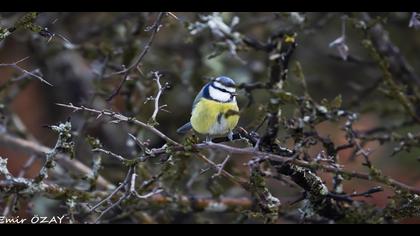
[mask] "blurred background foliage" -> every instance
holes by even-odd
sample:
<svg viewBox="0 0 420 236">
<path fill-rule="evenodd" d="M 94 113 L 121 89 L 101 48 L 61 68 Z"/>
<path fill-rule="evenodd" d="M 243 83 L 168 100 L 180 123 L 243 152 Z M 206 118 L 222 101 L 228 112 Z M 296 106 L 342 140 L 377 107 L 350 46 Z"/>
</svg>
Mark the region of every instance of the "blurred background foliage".
<svg viewBox="0 0 420 236">
<path fill-rule="evenodd" d="M 21 75 L 20 71 L 7 67 L 0 67 L 0 108 L 2 132 L 8 132 L 52 148 L 57 140 L 56 134 L 43 126 L 57 124 L 71 118 L 76 147 L 76 159 L 89 166 L 93 165 L 91 148 L 85 138 L 89 135 L 98 139 L 106 149 L 130 159 L 136 156 L 137 148 L 128 133 L 136 134 L 140 140 L 148 141 L 152 147 L 161 147 L 164 141 L 143 129 L 122 123 L 112 124 L 91 114 L 75 113 L 57 106 L 56 103 L 70 103 L 103 109 L 109 109 L 147 122 L 155 107 L 148 98 L 155 95 L 158 89 L 150 74 L 154 70 L 163 74 L 162 81 L 170 83 L 159 102 L 168 106 L 157 115 L 157 128 L 170 137 L 182 143 L 183 137 L 176 134 L 176 129 L 189 120 L 192 101 L 199 90 L 210 78 L 225 75 L 234 79 L 238 84 L 267 81 L 269 73 L 269 62 L 266 54 L 239 43 L 229 44 L 207 25 L 203 16 L 218 16 L 230 27 L 230 34 L 239 38 L 243 36 L 265 42 L 274 33 L 284 29 L 296 33 L 297 48 L 290 62 L 289 76 L 284 89 L 300 96 L 304 95 L 301 81 L 295 73 L 297 61 L 301 66 L 310 96 L 319 103 L 324 99 L 331 101 L 341 94 L 341 108 L 360 114 L 354 126 L 355 130 L 366 130 L 384 126 L 398 126 L 392 133 L 398 136 L 416 135 L 419 131 L 419 125 L 400 126 L 408 117 L 402 105 L 383 91 L 378 83 L 382 78 L 382 72 L 362 44 L 363 32 L 356 27 L 355 19 L 361 19 L 358 13 L 315 12 L 299 13 L 268 13 L 246 12 L 204 13 L 176 12 L 165 16 L 150 49 L 137 70 L 130 74 L 117 96 L 110 101 L 106 101 L 121 81 L 122 76 L 105 76 L 121 69 L 121 65 L 129 66 L 142 50 L 151 34 L 150 26 L 154 23 L 158 13 L 134 12 L 127 13 L 95 12 L 65 13 L 43 12 L 33 21 L 55 35 L 42 35 L 32 29 L 19 29 L 0 41 L 0 63 L 12 63 L 29 56 L 19 65 L 29 71 L 39 68 L 44 79 L 54 86 L 50 86 L 31 77 L 7 83 Z M 162 179 L 165 190 L 173 194 L 201 197 L 248 197 L 249 193 L 221 177 L 211 178 L 214 173 L 210 170 L 200 174 L 207 166 L 190 155 L 169 164 L 161 160 L 150 160 L 140 178 L 149 178 L 169 165 Z M 396 140 L 382 144 L 375 140 L 366 143 L 365 147 L 373 151 L 370 158 L 373 164 L 385 174 L 412 186 L 420 187 L 418 139 L 413 139 L 412 149 L 391 155 L 400 142 Z M 417 75 L 420 71 L 420 31 L 408 26 L 412 13 L 385 12 L 369 14 L 372 19 L 380 21 L 394 43 Z M 195 212 L 177 207 L 164 207 L 145 205 L 140 212 L 151 212 L 151 222 L 181 223 L 204 222 L 222 223 L 235 222 L 240 214 L 236 212 L 226 213 Z M 240 126 L 250 131 L 260 124 L 270 97 L 266 90 L 252 91 L 254 102 L 248 107 L 248 98 L 243 90 L 239 90 L 238 102 L 241 109 Z M 65 201 L 53 200 L 40 196 L 36 198 L 22 200 L 18 215 L 54 215 L 66 213 Z M 277 180 L 268 179 L 269 190 L 285 205 L 300 197 L 301 190 Z M 337 145 L 346 143 L 345 133 L 341 130 L 344 120 L 326 121 L 315 126 L 320 135 L 330 138 Z M 122 181 L 127 170 L 115 159 L 102 157 L 103 165 L 99 173 L 114 184 Z M 16 176 L 30 157 L 15 149 L 1 145 L 0 156 L 8 158 L 8 169 Z M 249 156 L 233 155 L 225 169 L 236 175 L 249 176 L 248 167 L 244 164 L 251 160 Z M 365 171 L 362 158 L 354 158 L 351 148 L 340 152 L 340 163 L 348 170 Z M 342 34 L 342 15 L 348 15 L 345 34 L 350 56 L 344 61 L 336 48 L 328 46 Z M 78 187 L 80 177 L 62 168 L 61 175 L 51 176 L 51 181 L 61 185 Z M 368 181 L 353 179 L 344 183 L 344 192 L 363 191 L 377 185 Z M 384 208 L 393 192 L 386 187 L 384 191 L 361 200 Z M 2 28 L 12 27 L 24 13 L 0 13 L 0 24 Z M 285 147 L 293 148 L 288 130 L 281 127 L 278 136 Z M 218 164 L 227 156 L 219 151 L 210 151 L 205 155 Z M 283 105 L 282 119 L 292 118 L 296 112 L 294 105 Z M 43 159 L 38 159 L 29 169 L 26 176 L 33 177 L 37 175 Z M 118 208 L 112 217 L 106 218 L 112 222 L 137 222 L 120 215 Z M 318 155 L 324 150 L 320 143 L 307 149 L 310 156 Z M 330 188 L 332 181 L 331 174 L 319 173 Z M 295 222 L 293 217 L 280 217 L 278 223 Z M 419 222 L 420 218 L 406 218 L 402 222 Z M 138 217 L 138 222 L 148 222 L 146 217 Z M 248 222 L 261 222 L 257 217 Z M 409 87 L 419 84 L 402 83 Z"/>
</svg>

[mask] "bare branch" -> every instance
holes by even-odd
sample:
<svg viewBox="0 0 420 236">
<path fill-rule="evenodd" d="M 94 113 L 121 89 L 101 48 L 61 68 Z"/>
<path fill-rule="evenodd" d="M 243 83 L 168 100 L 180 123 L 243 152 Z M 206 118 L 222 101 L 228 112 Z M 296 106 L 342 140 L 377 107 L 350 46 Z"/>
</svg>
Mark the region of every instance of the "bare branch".
<svg viewBox="0 0 420 236">
<path fill-rule="evenodd" d="M 91 152 L 101 152 L 111 156 L 123 162 L 128 160 L 119 155 L 107 150 L 105 150 L 101 148 L 96 148 L 91 150 L 93 151 Z"/>
<path fill-rule="evenodd" d="M 133 198 L 132 200 L 136 202 L 141 201 L 146 201 L 157 206 L 166 206 L 175 203 L 181 206 L 188 206 L 199 211 L 214 212 L 225 212 L 249 209 L 253 203 L 251 199 L 244 197 L 237 198 L 231 197 L 222 197 L 219 199 L 214 199 L 205 197 L 180 195 L 175 198 L 161 194 L 156 194 L 145 199 Z M 59 200 L 63 196 L 71 192 L 86 197 L 86 201 L 92 201 L 109 196 L 109 192 L 103 191 L 97 191 L 90 193 L 75 189 L 60 187 L 56 185 L 43 183 L 44 192 L 41 192 L 42 195 L 50 197 L 50 198 Z M 7 181 L 0 181 L 0 191 L 11 189 L 22 188 L 23 186 Z M 113 197 L 120 197 L 122 193 L 116 193 Z"/>
<path fill-rule="evenodd" d="M 420 189 L 407 185 L 396 180 L 390 178 L 384 179 L 379 178 L 379 179 L 372 178 L 369 174 L 352 171 L 353 172 L 342 170 L 336 167 L 328 166 L 316 163 L 312 163 L 300 160 L 294 158 L 286 157 L 270 153 L 255 151 L 254 149 L 238 148 L 233 147 L 222 144 L 216 143 L 205 143 L 201 144 L 197 144 L 196 147 L 200 149 L 216 149 L 225 151 L 232 154 L 239 154 L 253 156 L 258 156 L 268 158 L 285 163 L 292 163 L 298 166 L 304 167 L 310 169 L 320 169 L 324 171 L 356 178 L 373 181 L 388 185 L 411 192 L 411 193 L 420 194 Z"/>
<path fill-rule="evenodd" d="M 157 123 L 156 118 L 159 111 L 160 110 L 162 109 L 162 106 L 159 106 L 159 100 L 164 90 L 166 89 L 167 85 L 166 83 L 163 87 L 160 81 L 160 79 L 162 75 L 159 72 L 155 71 L 157 72 L 153 72 L 154 80 L 155 80 L 158 87 L 158 91 L 156 96 L 157 97 L 153 98 L 154 102 L 154 111 L 152 115 L 151 119 L 153 123 Z"/>
<path fill-rule="evenodd" d="M 222 175 L 234 183 L 235 183 L 241 186 L 245 189 L 249 189 L 249 184 L 243 179 L 239 177 L 234 176 L 228 172 L 220 168 L 217 164 L 210 160 L 202 154 L 200 153 L 196 153 L 197 158 L 198 157 L 205 162 L 211 165 L 212 168 L 219 172 L 220 171 Z"/>
<path fill-rule="evenodd" d="M 120 82 L 118 86 L 113 92 L 113 93 L 105 100 L 109 102 L 110 101 L 121 92 L 119 91 L 121 90 L 123 86 L 126 81 L 127 80 L 129 79 L 129 75 L 128 70 L 124 75 L 122 80 Z M 125 68 L 125 66 L 122 67 Z"/>
<path fill-rule="evenodd" d="M 227 155 L 227 156 L 221 164 L 217 165 L 218 169 L 219 169 L 216 174 L 215 174 L 211 177 L 214 178 L 221 175 L 224 168 L 226 164 L 229 160 L 231 156 L 229 155 Z"/>
<path fill-rule="evenodd" d="M 123 200 L 127 199 L 133 196 L 133 195 L 138 198 L 141 199 L 146 199 L 151 197 L 163 191 L 160 189 L 156 189 L 149 193 L 144 195 L 141 195 L 136 191 L 135 186 L 135 182 L 137 174 L 135 172 L 135 167 L 130 167 L 126 176 L 123 182 L 107 197 L 98 203 L 90 209 L 91 212 L 95 210 L 102 205 L 106 203 L 110 202 L 111 198 L 124 188 L 126 189 L 124 194 L 118 198 L 118 200 L 112 203 L 108 206 L 107 206 L 105 210 L 102 211 L 94 223 L 98 223 L 101 218 L 108 212 L 115 207 L 121 204 Z"/>
<path fill-rule="evenodd" d="M 14 149 L 25 153 L 29 155 L 33 155 L 34 154 L 38 157 L 43 156 L 47 153 L 51 152 L 51 149 L 34 142 L 28 141 L 20 138 L 14 137 L 8 134 L 0 133 L 0 142 L 1 146 L 9 148 L 14 148 Z M 91 169 L 79 161 L 75 159 L 71 160 L 68 155 L 64 154 L 58 153 L 56 158 L 58 163 L 64 167 L 70 170 L 76 171 L 85 175 L 91 174 Z M 114 186 L 103 177 L 98 175 L 98 186 L 107 189 L 114 188 Z"/>
<path fill-rule="evenodd" d="M 27 76 L 36 78 L 37 79 L 43 83 L 44 83 L 52 87 L 52 86 L 54 86 L 44 79 L 39 75 L 40 73 L 39 69 L 36 69 L 31 72 L 32 71 L 28 71 L 19 66 L 18 64 L 28 59 L 30 57 L 26 57 L 22 59 L 21 59 L 16 62 L 12 63 L 6 63 L 0 64 L 0 67 L 11 67 L 21 72 L 26 76 L 24 77 L 21 76 L 16 79 L 12 80 L 15 81 L 20 80 L 26 77 Z"/>
<path fill-rule="evenodd" d="M 142 52 L 139 55 L 135 62 L 127 68 L 120 71 L 109 74 L 104 76 L 106 79 L 106 77 L 110 77 L 114 75 L 124 74 L 138 67 L 145 56 L 151 47 L 152 44 L 156 35 L 160 28 L 162 19 L 165 15 L 165 13 L 164 12 L 160 12 L 152 26 L 149 27 L 149 30 L 152 30 L 152 33 Z"/>
<path fill-rule="evenodd" d="M 157 129 L 132 117 L 127 117 L 119 113 L 108 111 L 103 110 L 101 111 L 91 108 L 89 108 L 82 106 L 79 107 L 72 104 L 63 104 L 57 103 L 56 105 L 63 107 L 69 108 L 74 110 L 74 112 L 81 111 L 85 111 L 93 113 L 98 115 L 98 117 L 102 116 L 103 115 L 110 117 L 114 119 L 118 122 L 123 121 L 121 122 L 126 122 L 133 123 L 142 127 L 150 131 L 166 141 L 171 144 L 176 146 L 180 146 L 180 144 L 170 138 Z"/>
</svg>

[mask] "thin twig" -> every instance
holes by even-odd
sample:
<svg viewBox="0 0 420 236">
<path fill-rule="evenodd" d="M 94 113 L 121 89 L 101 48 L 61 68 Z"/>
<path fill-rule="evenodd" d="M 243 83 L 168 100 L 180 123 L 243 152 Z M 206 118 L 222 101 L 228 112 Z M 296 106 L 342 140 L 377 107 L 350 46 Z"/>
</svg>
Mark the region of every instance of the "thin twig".
<svg viewBox="0 0 420 236">
<path fill-rule="evenodd" d="M 220 169 L 218 165 L 212 161 L 210 160 L 202 154 L 200 153 L 196 153 L 196 156 L 200 158 L 202 160 L 211 165 L 211 167 L 215 169 L 216 170 L 221 172 L 220 174 L 222 175 L 234 183 L 238 184 L 244 188 L 245 189 L 249 189 L 249 185 L 247 181 L 239 177 L 234 176 L 228 172 L 222 169 Z"/>
<path fill-rule="evenodd" d="M 203 149 L 216 149 L 225 151 L 229 153 L 236 154 L 248 155 L 253 156 L 260 156 L 268 158 L 285 163 L 287 162 L 303 167 L 311 169 L 320 169 L 327 172 L 334 173 L 365 180 L 370 180 L 384 184 L 401 189 L 411 192 L 411 193 L 420 194 L 420 189 L 405 184 L 396 180 L 389 178 L 384 179 L 380 178 L 372 178 L 372 176 L 368 174 L 353 171 L 351 172 L 340 169 L 336 167 L 324 165 L 317 163 L 312 163 L 292 158 L 264 152 L 256 151 L 253 149 L 239 148 L 228 146 L 223 144 L 215 143 L 204 143 L 195 145 L 196 148 Z"/>
<path fill-rule="evenodd" d="M 94 148 L 96 149 L 92 149 L 92 152 L 101 152 L 111 156 L 123 162 L 127 161 L 128 160 L 123 157 L 110 151 L 100 148 Z"/>
<path fill-rule="evenodd" d="M 74 110 L 74 112 L 81 111 L 85 111 L 93 113 L 98 115 L 98 118 L 103 115 L 110 117 L 116 120 L 117 121 L 113 123 L 117 123 L 121 121 L 124 122 L 130 122 L 140 126 L 150 131 L 166 141 L 171 144 L 177 146 L 181 146 L 180 144 L 170 138 L 160 131 L 154 127 L 138 120 L 132 117 L 127 117 L 119 113 L 108 111 L 103 110 L 101 111 L 91 108 L 89 108 L 82 106 L 79 107 L 72 104 L 63 104 L 57 103 L 56 105 L 63 107 L 69 108 Z"/>
<path fill-rule="evenodd" d="M 40 76 L 35 73 L 40 73 L 39 70 L 40 69 L 36 69 L 31 72 L 19 66 L 18 64 L 28 59 L 30 57 L 26 57 L 24 58 L 19 60 L 13 63 L 4 63 L 0 64 L 0 67 L 11 67 L 21 72 L 26 75 L 33 77 L 48 85 L 52 87 L 53 85 L 51 84 Z M 19 79 L 25 78 L 21 76 L 17 79 L 21 80 Z"/>
<path fill-rule="evenodd" d="M 0 133 L 0 146 L 18 150 L 29 155 L 35 155 L 38 157 L 43 156 L 51 151 L 51 149 L 47 147 L 41 145 L 35 142 L 33 142 L 23 139 L 15 137 L 5 133 Z M 60 153 L 57 156 L 57 162 L 65 168 L 74 171 L 76 171 L 82 174 L 87 175 L 93 171 L 91 169 L 79 161 L 75 159 L 71 160 L 68 155 Z M 98 186 L 103 188 L 108 189 L 114 188 L 113 184 L 112 184 L 103 177 L 99 175 L 98 178 Z"/>
<path fill-rule="evenodd" d="M 151 27 L 148 29 L 152 30 L 152 33 L 148 41 L 142 51 L 139 55 L 137 59 L 133 64 L 126 68 L 120 71 L 109 74 L 104 76 L 105 78 L 108 77 L 115 75 L 124 74 L 139 66 L 141 62 L 151 47 L 156 35 L 160 28 L 162 19 L 165 15 L 165 13 L 164 12 L 160 12 L 157 17 L 155 21 Z"/>
<path fill-rule="evenodd" d="M 145 128 L 153 133 L 157 135 L 169 143 L 180 149 L 184 149 L 182 145 L 171 139 L 164 134 L 160 131 L 152 126 L 146 124 L 134 118 L 130 118 L 118 113 L 113 112 L 109 111 L 100 111 L 95 109 L 89 108 L 82 106 L 78 107 L 70 103 L 69 105 L 65 104 L 56 104 L 59 106 L 70 108 L 74 110 L 75 112 L 80 111 L 86 111 L 97 114 L 99 117 L 103 115 L 110 117 L 119 121 L 131 122 Z M 226 177 L 232 181 L 241 185 L 246 189 L 248 188 L 247 181 L 238 178 L 233 176 L 227 172 L 223 170 L 222 175 Z M 208 159 L 203 155 L 197 152 L 197 156 L 202 160 L 211 165 L 218 171 L 219 171 L 217 164 Z M 161 150 L 157 150 L 160 152 Z"/>
<path fill-rule="evenodd" d="M 175 198 L 171 196 L 167 196 L 163 194 L 156 194 L 146 199 L 133 199 L 133 201 L 144 201 L 161 206 L 164 206 L 175 203 L 179 203 L 179 206 L 190 206 L 194 209 L 217 212 L 224 212 L 239 209 L 248 209 L 253 205 L 252 200 L 246 197 L 222 197 L 216 200 L 211 198 L 196 196 L 190 196 L 180 195 Z M 102 198 L 106 199 L 109 195 L 109 191 L 101 191 L 87 192 L 73 188 L 59 187 L 54 184 L 42 183 L 42 186 L 45 191 L 41 192 L 42 195 L 52 199 L 60 199 L 67 194 L 70 193 L 82 196 L 85 196 L 87 201 L 93 201 Z M 0 181 L 0 191 L 21 188 L 26 186 L 21 186 L 21 183 L 16 183 L 9 181 Z M 117 192 L 114 196 L 122 194 Z M 31 194 L 30 192 L 25 194 Z"/>
<path fill-rule="evenodd" d="M 125 187 L 127 189 L 126 190 L 123 195 L 118 198 L 118 200 L 112 203 L 103 210 L 97 218 L 95 222 L 96 223 L 98 223 L 101 218 L 108 212 L 115 207 L 119 205 L 124 200 L 134 195 L 135 196 L 140 199 L 146 199 L 161 192 L 162 192 L 162 190 L 158 188 L 149 193 L 144 195 L 140 195 L 136 190 L 135 187 L 135 183 L 137 174 L 135 172 L 135 167 L 134 166 L 130 167 L 126 176 L 124 180 L 111 194 L 91 208 L 90 211 L 91 212 L 95 210 L 102 205 L 112 200 L 110 199 L 117 194 L 121 189 Z"/>
<path fill-rule="evenodd" d="M 155 122 L 156 124 L 156 118 L 159 111 L 160 109 L 161 111 L 162 106 L 159 106 L 159 100 L 164 90 L 167 86 L 168 85 L 162 86 L 160 79 L 162 75 L 159 72 L 155 71 L 157 72 L 153 72 L 154 80 L 156 81 L 158 88 L 158 92 L 155 98 L 154 99 L 154 111 L 151 118 L 154 124 Z"/>
<path fill-rule="evenodd" d="M 118 86 L 106 100 L 108 102 L 112 100 L 113 98 L 119 94 L 121 89 L 126 81 L 127 79 L 128 81 L 129 75 L 128 70 L 127 73 L 126 71 L 122 80 L 121 80 Z M 125 68 L 125 66 L 122 67 Z"/>
<path fill-rule="evenodd" d="M 349 202 L 353 202 L 353 198 L 356 197 L 372 197 L 372 194 L 380 192 L 384 191 L 383 190 L 383 188 L 379 186 L 377 186 L 361 193 L 354 192 L 354 193 L 348 195 L 342 194 L 332 193 L 328 193 L 328 197 L 332 198 L 336 200 L 344 201 Z"/>
<path fill-rule="evenodd" d="M 37 156 L 35 155 L 31 155 L 30 157 L 22 168 L 18 175 L 18 177 L 24 177 L 24 176 L 26 172 L 33 164 L 37 158 Z"/>
<path fill-rule="evenodd" d="M 116 194 L 126 185 L 123 184 L 121 184 L 115 188 L 112 192 L 112 193 L 107 196 L 106 198 L 102 200 L 92 207 L 90 209 L 91 212 L 95 210 L 99 207 L 106 202 L 107 202 Z M 127 180 L 128 176 L 128 174 L 126 177 Z M 126 181 L 125 179 L 123 183 Z"/>
<path fill-rule="evenodd" d="M 218 169 L 217 173 L 212 176 L 212 178 L 214 178 L 221 175 L 224 168 L 226 164 L 229 160 L 231 156 L 229 155 L 227 155 L 227 156 L 221 164 L 217 165 L 219 170 Z"/>
</svg>

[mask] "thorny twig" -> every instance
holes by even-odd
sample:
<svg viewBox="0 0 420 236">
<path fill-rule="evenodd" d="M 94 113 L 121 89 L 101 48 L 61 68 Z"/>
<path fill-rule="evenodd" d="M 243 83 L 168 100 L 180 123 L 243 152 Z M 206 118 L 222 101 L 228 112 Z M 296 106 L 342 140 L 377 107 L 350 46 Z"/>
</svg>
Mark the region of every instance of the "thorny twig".
<svg viewBox="0 0 420 236">
<path fill-rule="evenodd" d="M 122 162 L 124 162 L 128 160 L 123 157 L 110 151 L 100 148 L 96 148 L 91 150 L 93 151 L 91 152 L 101 152 L 111 156 Z"/>
<path fill-rule="evenodd" d="M 124 200 L 134 196 L 140 199 L 146 199 L 150 197 L 163 191 L 162 189 L 158 188 L 149 193 L 144 195 L 140 195 L 135 188 L 135 182 L 137 174 L 135 172 L 135 168 L 134 166 L 129 168 L 128 172 L 123 182 L 107 197 L 98 203 L 89 210 L 92 212 L 104 204 L 109 202 L 113 196 L 117 194 L 118 192 L 124 188 L 126 188 L 125 193 L 121 196 L 119 197 L 117 201 L 114 202 L 109 204 L 100 214 L 94 223 L 98 223 L 101 218 L 109 211 L 120 204 Z"/>
<path fill-rule="evenodd" d="M 384 191 L 383 190 L 383 188 L 379 186 L 377 186 L 361 193 L 354 192 L 348 195 L 339 194 L 333 193 L 329 193 L 328 196 L 336 200 L 342 201 L 353 202 L 353 198 L 362 196 L 363 197 L 372 197 L 372 194 L 380 192 Z"/>
<path fill-rule="evenodd" d="M 102 115 L 110 117 L 114 119 L 114 123 L 124 122 L 133 123 L 142 127 L 150 131 L 166 141 L 170 144 L 177 146 L 180 146 L 180 144 L 173 140 L 163 133 L 154 127 L 138 120 L 132 117 L 127 117 L 121 114 L 115 112 L 103 110 L 102 111 L 91 108 L 89 108 L 82 106 L 75 106 L 72 104 L 63 104 L 57 103 L 58 106 L 69 108 L 74 110 L 74 112 L 81 111 L 87 111 L 98 115 L 97 118 L 100 118 Z"/>
<path fill-rule="evenodd" d="M 32 72 L 22 68 L 18 64 L 28 59 L 30 57 L 26 57 L 24 58 L 19 60 L 13 63 L 4 63 L 0 64 L 0 67 L 11 67 L 23 73 L 24 75 L 36 78 L 37 79 L 43 83 L 44 83 L 52 87 L 53 85 L 49 83 L 49 82 L 42 78 L 42 75 L 39 75 L 40 73 L 39 69 L 33 70 Z M 23 77 L 21 76 L 16 79 L 13 80 L 15 81 L 20 80 L 25 77 Z"/>
<path fill-rule="evenodd" d="M 136 61 L 132 65 L 127 68 L 123 64 L 123 70 L 106 75 L 102 75 L 103 78 L 107 78 L 112 76 L 115 75 L 124 74 L 123 78 L 120 82 L 118 86 L 113 92 L 106 100 L 107 101 L 111 101 L 114 97 L 118 95 L 124 84 L 129 78 L 130 73 L 134 68 L 138 68 L 140 65 L 143 59 L 149 50 L 150 49 L 155 37 L 161 26 L 161 22 L 165 13 L 161 12 L 160 12 L 152 26 L 151 25 L 148 29 L 147 27 L 148 31 L 152 30 L 152 33 L 149 39 L 141 53 L 139 55 Z M 168 14 L 172 16 L 174 15 L 172 14 Z"/>
<path fill-rule="evenodd" d="M 205 162 L 211 165 L 211 167 L 215 169 L 218 173 L 220 170 L 220 175 L 224 176 L 225 177 L 234 183 L 235 183 L 241 186 L 245 189 L 249 189 L 249 184 L 243 179 L 239 177 L 234 176 L 228 172 L 219 167 L 217 164 L 210 160 L 202 154 L 200 153 L 196 153 L 197 158 L 198 157 Z"/>
<path fill-rule="evenodd" d="M 252 204 L 252 201 L 248 198 L 237 198 L 223 197 L 217 200 L 214 199 L 196 196 L 183 196 L 185 195 L 176 196 L 176 198 L 163 195 L 164 194 L 155 194 L 144 199 L 142 198 L 135 198 L 134 201 L 146 201 L 152 204 L 160 205 L 166 205 L 174 203 L 178 203 L 183 206 L 188 205 L 192 208 L 210 212 L 226 212 L 232 210 L 249 208 Z M 44 182 L 43 187 L 46 190 L 40 193 L 45 196 L 60 200 L 62 197 L 71 192 L 78 195 L 86 197 L 88 201 L 94 201 L 100 198 L 105 198 L 109 197 L 109 192 L 105 191 L 97 191 L 90 193 L 75 189 L 60 187 L 54 184 L 45 184 Z M 9 191 L 12 189 L 28 187 L 17 183 L 13 183 L 9 181 L 0 181 L 0 191 L 6 190 Z M 118 197 L 124 193 L 117 192 L 113 197 Z"/>
<path fill-rule="evenodd" d="M 241 148 L 237 148 L 217 143 L 207 143 L 195 145 L 197 148 L 208 149 L 208 148 L 222 150 L 232 154 L 239 154 L 253 156 L 258 156 L 267 158 L 282 162 L 283 163 L 291 163 L 306 168 L 315 170 L 319 169 L 324 171 L 342 175 L 350 177 L 362 179 L 367 180 L 372 180 L 378 182 L 408 191 L 416 194 L 420 194 L 420 189 L 407 185 L 396 180 L 390 178 L 384 179 L 373 179 L 369 174 L 352 171 L 353 172 L 343 170 L 336 167 L 328 166 L 316 163 L 312 163 L 300 160 L 294 158 L 286 157 L 270 153 L 265 152 L 255 151 L 252 149 Z"/>
<path fill-rule="evenodd" d="M 118 121 L 117 123 L 121 121 L 127 122 L 131 122 L 135 124 L 145 128 L 153 133 L 157 135 L 166 141 L 170 144 L 174 145 L 175 149 L 178 148 L 184 149 L 182 145 L 168 137 L 160 131 L 152 126 L 144 123 L 136 119 L 131 117 L 127 117 L 121 114 L 110 111 L 104 111 L 106 110 L 100 111 L 95 109 L 89 108 L 82 106 L 79 107 L 72 104 L 66 105 L 68 104 L 56 104 L 59 106 L 70 108 L 75 111 L 87 111 L 98 115 L 97 119 L 103 115 L 108 116 Z M 223 170 L 221 174 L 230 179 L 234 182 L 238 183 L 246 188 L 246 181 L 238 179 L 239 178 L 235 177 Z M 216 164 L 207 158 L 203 155 L 198 153 L 197 155 L 200 159 L 213 166 L 218 171 L 217 164 Z"/>
<path fill-rule="evenodd" d="M 10 134 L 0 133 L 0 144 L 5 147 L 15 148 L 15 149 L 20 151 L 29 155 L 35 154 L 38 157 L 43 156 L 47 153 L 53 152 L 50 148 L 40 145 L 40 144 L 23 139 L 11 136 Z M 91 173 L 91 169 L 79 161 L 75 159 L 71 160 L 67 154 L 62 153 L 58 153 L 56 158 L 58 163 L 64 167 L 72 171 L 75 171 L 82 174 L 87 175 Z M 99 174 L 97 181 L 98 186 L 105 189 L 114 188 L 114 186 L 102 176 Z"/>
<path fill-rule="evenodd" d="M 120 91 L 122 88 L 125 82 L 125 81 L 129 79 L 129 73 L 127 70 L 124 74 L 123 78 L 120 82 L 118 86 L 106 100 L 107 101 L 109 102 L 110 101 L 116 96 L 120 93 Z M 122 67 L 125 69 L 125 66 Z"/>
<path fill-rule="evenodd" d="M 214 178 L 221 175 L 224 168 L 226 164 L 229 160 L 231 156 L 229 155 L 227 155 L 227 156 L 221 164 L 217 165 L 219 169 L 216 174 L 215 174 L 211 177 Z"/>
<path fill-rule="evenodd" d="M 125 74 L 138 67 L 149 50 L 150 49 L 155 37 L 161 26 L 161 22 L 165 14 L 164 12 L 160 12 L 152 26 L 148 27 L 148 31 L 152 30 L 152 33 L 148 41 L 142 51 L 139 55 L 134 63 L 128 67 L 120 71 L 116 72 L 106 75 L 104 75 L 104 78 L 112 76 L 121 74 Z"/>
</svg>

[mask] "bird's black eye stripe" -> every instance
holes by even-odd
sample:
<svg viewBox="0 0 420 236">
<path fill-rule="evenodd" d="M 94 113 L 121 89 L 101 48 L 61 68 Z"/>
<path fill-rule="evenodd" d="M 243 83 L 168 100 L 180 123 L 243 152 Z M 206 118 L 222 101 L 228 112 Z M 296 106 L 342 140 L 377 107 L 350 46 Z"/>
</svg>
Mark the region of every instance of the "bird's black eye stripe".
<svg viewBox="0 0 420 236">
<path fill-rule="evenodd" d="M 227 83 L 220 81 L 216 81 L 227 87 L 229 87 L 234 88 L 235 86 L 235 84 L 231 83 Z"/>
<path fill-rule="evenodd" d="M 226 93 L 232 94 L 233 93 L 222 88 L 215 86 L 212 84 L 209 86 L 213 87 L 213 88 Z"/>
</svg>

